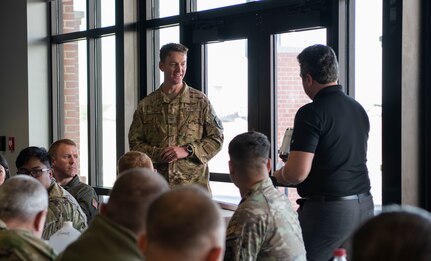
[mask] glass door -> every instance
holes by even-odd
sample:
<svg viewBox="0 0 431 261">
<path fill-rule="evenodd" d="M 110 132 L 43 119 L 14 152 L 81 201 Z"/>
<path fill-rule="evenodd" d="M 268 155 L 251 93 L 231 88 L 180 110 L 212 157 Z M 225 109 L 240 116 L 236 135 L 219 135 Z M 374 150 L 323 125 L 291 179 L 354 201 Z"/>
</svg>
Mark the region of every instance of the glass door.
<svg viewBox="0 0 431 261">
<path fill-rule="evenodd" d="M 228 145 L 235 136 L 248 130 L 248 69 L 247 46 L 247 40 L 241 39 L 216 43 L 206 44 L 206 59 L 207 69 L 206 74 L 207 78 L 206 85 L 208 90 L 207 94 L 218 116 L 223 123 L 224 131 L 224 145 L 221 150 L 209 163 L 210 172 L 223 173 L 229 176 L 228 162 L 229 158 L 228 151 Z M 231 183 L 226 183 L 211 181 L 210 185 L 215 198 L 225 201 L 238 203 L 240 199 L 239 190 Z"/>
<path fill-rule="evenodd" d="M 296 113 L 300 107 L 311 101 L 305 93 L 303 89 L 299 65 L 297 61 L 297 55 L 305 48 L 314 44 L 326 44 L 326 28 L 309 30 L 304 31 L 283 33 L 274 35 L 274 41 L 275 45 L 273 54 L 275 63 L 274 73 L 276 109 L 276 123 L 277 133 L 276 131 L 277 150 L 281 147 L 282 141 L 286 128 L 294 128 L 294 118 Z M 280 188 L 280 190 L 284 190 L 292 204 L 292 206 L 297 207 L 296 201 L 299 197 L 295 188 L 289 188 Z M 277 169 L 281 168 L 284 164 L 278 156 L 276 160 Z"/>
</svg>

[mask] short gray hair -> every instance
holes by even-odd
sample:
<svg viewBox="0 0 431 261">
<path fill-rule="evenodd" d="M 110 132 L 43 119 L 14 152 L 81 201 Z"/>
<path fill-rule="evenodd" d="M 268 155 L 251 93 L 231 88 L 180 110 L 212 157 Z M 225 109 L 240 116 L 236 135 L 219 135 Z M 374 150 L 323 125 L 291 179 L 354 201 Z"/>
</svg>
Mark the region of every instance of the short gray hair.
<svg viewBox="0 0 431 261">
<path fill-rule="evenodd" d="M 31 177 L 22 175 L 18 175 L 11 178 L 0 186 L 0 219 L 6 221 L 15 219 L 23 222 L 27 222 L 36 216 L 39 212 L 48 209 L 48 193 L 45 187 L 37 180 Z"/>
</svg>

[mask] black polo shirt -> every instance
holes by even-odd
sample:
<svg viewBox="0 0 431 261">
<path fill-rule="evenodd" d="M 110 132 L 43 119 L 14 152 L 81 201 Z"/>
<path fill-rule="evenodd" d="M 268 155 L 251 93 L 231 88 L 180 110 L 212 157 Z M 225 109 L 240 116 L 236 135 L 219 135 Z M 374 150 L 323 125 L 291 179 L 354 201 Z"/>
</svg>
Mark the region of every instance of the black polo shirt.
<svg viewBox="0 0 431 261">
<path fill-rule="evenodd" d="M 356 101 L 344 93 L 340 85 L 323 88 L 314 98 L 312 102 L 301 107 L 295 116 L 294 129 L 291 145 L 291 151 L 301 151 L 314 153 L 314 157 L 309 175 L 298 187 L 298 192 L 301 197 L 312 196 L 344 196 L 363 193 L 370 191 L 370 182 L 366 163 L 367 143 L 370 126 L 368 117 L 362 106 Z"/>
</svg>

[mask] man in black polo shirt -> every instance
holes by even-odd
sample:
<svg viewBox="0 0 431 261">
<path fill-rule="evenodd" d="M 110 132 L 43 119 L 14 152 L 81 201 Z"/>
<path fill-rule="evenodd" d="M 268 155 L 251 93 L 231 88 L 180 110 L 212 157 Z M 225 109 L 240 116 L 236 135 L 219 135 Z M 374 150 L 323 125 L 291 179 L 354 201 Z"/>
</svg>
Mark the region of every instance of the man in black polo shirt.
<svg viewBox="0 0 431 261">
<path fill-rule="evenodd" d="M 298 184 L 297 189 L 302 199 L 298 200 L 300 204 L 298 211 L 308 261 L 325 261 L 330 259 L 335 248 L 347 247 L 346 243 L 350 235 L 363 220 L 373 215 L 374 204 L 370 191 L 370 182 L 366 163 L 367 143 L 370 126 L 367 114 L 361 105 L 342 91 L 342 87 L 337 84 L 338 78 L 338 65 L 336 55 L 330 47 L 322 45 L 313 45 L 303 50 L 297 57 L 300 65 L 300 73 L 305 93 L 314 101 L 301 107 L 295 116 L 294 129 L 291 142 L 291 151 L 283 168 L 273 174 L 281 184 Z"/>
</svg>

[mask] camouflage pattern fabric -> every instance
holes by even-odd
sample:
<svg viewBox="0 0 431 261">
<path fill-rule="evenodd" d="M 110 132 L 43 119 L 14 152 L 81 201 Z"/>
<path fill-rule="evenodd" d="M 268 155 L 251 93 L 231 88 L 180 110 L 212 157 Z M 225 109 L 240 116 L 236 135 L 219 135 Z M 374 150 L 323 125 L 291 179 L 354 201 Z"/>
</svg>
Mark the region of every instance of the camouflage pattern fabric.
<svg viewBox="0 0 431 261">
<path fill-rule="evenodd" d="M 67 247 L 59 256 L 56 261 L 98 260 L 109 261 L 140 261 L 144 260 L 141 252 L 138 247 L 137 237 L 133 232 L 124 227 L 119 225 L 103 215 L 98 214 L 89 227 L 78 239 Z"/>
<path fill-rule="evenodd" d="M 269 261 L 281 260 L 286 261 L 299 261 L 306 260 L 306 254 L 302 234 L 297 215 L 286 196 L 281 193 L 274 188 L 271 180 L 269 178 L 256 184 L 252 188 L 243 198 L 234 214 L 230 220 L 227 230 L 225 260 L 229 261 L 233 260 L 238 261 L 250 260 Z"/>
<path fill-rule="evenodd" d="M 81 232 L 87 228 L 87 221 L 86 216 L 79 205 L 75 198 L 68 192 L 54 181 L 53 180 L 48 190 L 49 197 L 48 210 L 46 221 L 43 232 L 42 237 L 43 239 L 48 240 L 51 236 L 53 234 L 62 227 L 65 221 L 72 221 L 74 228 Z"/>
<path fill-rule="evenodd" d="M 196 183 L 202 185 L 209 190 L 209 171 L 207 163 L 213 157 L 220 151 L 224 140 L 222 123 L 216 115 L 214 110 L 205 94 L 190 87 L 184 83 L 184 88 L 180 94 L 172 100 L 164 94 L 160 88 L 140 101 L 137 109 L 134 114 L 132 123 L 129 132 L 129 141 L 130 149 L 145 152 L 153 161 L 154 167 L 166 178 L 171 187 L 191 183 Z M 160 154 L 163 149 L 169 146 L 183 146 L 191 143 L 194 153 L 189 157 L 175 161 L 169 164 L 162 162 Z"/>
<path fill-rule="evenodd" d="M 43 261 L 54 260 L 56 256 L 53 250 L 47 243 L 42 240 L 38 238 L 33 236 L 29 231 L 17 229 L 8 230 L 4 222 L 0 220 L 0 260 L 9 261 Z"/>
<path fill-rule="evenodd" d="M 62 187 L 66 190 L 74 197 L 79 204 L 82 210 L 85 214 L 87 219 L 87 224 L 89 224 L 97 213 L 98 206 L 99 204 L 97 195 L 94 189 L 90 186 L 84 183 L 80 182 L 78 175 L 75 175 L 69 183 Z"/>
</svg>

